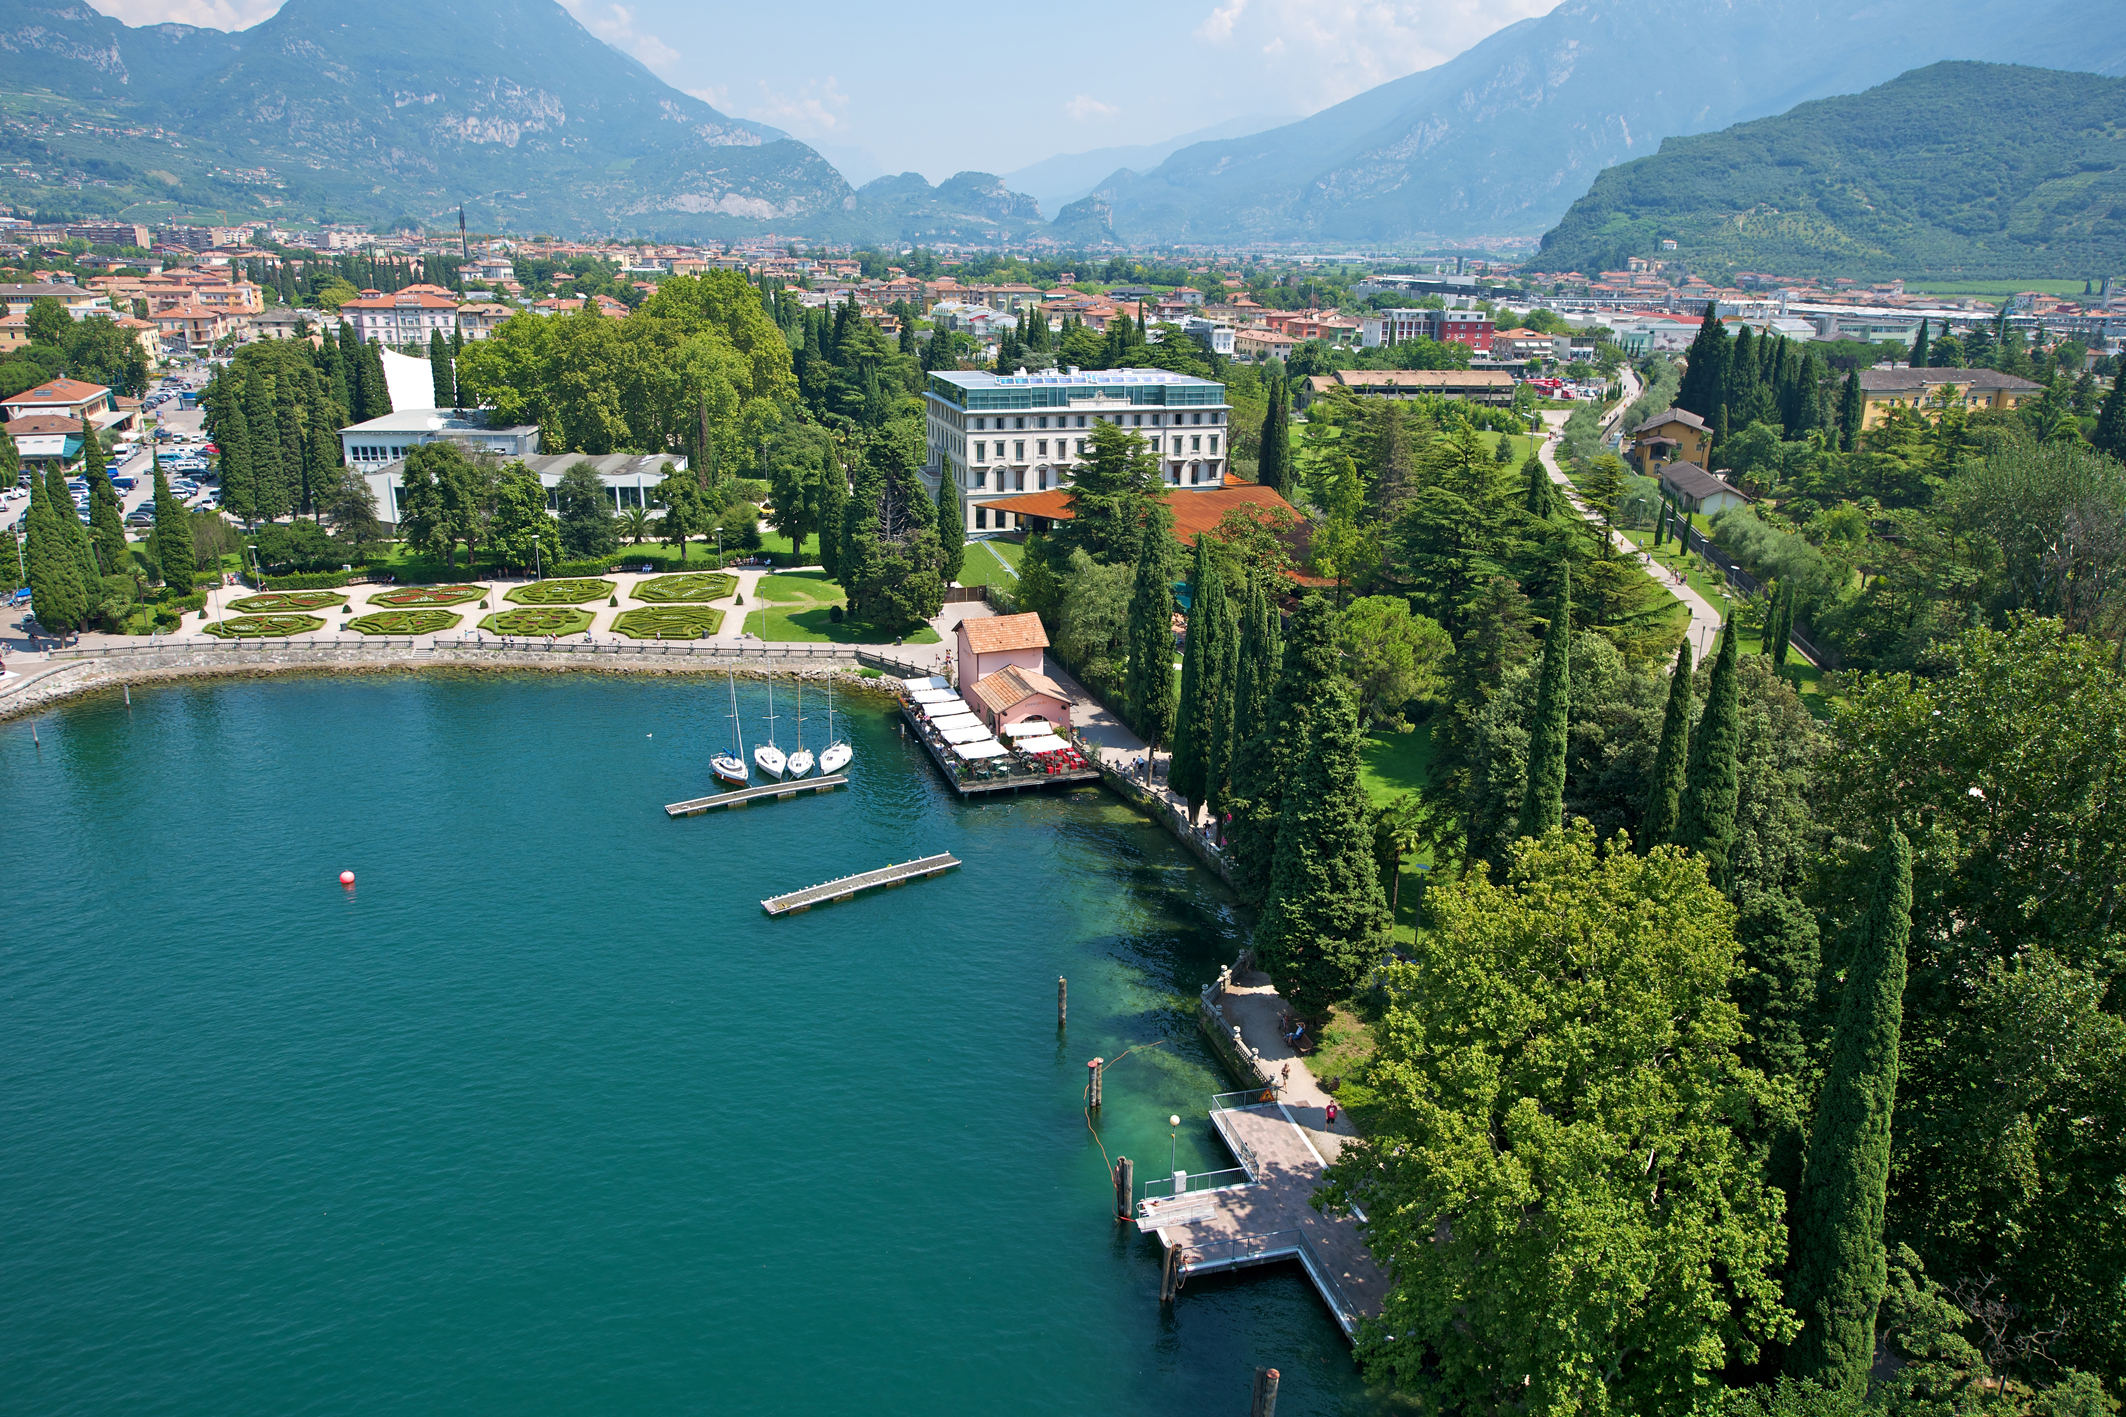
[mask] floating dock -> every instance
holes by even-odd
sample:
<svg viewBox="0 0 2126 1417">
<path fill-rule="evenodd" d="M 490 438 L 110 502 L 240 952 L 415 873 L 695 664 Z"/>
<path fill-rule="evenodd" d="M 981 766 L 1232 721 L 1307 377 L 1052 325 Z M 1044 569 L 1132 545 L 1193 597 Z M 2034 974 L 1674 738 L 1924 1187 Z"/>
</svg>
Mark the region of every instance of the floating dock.
<svg viewBox="0 0 2126 1417">
<path fill-rule="evenodd" d="M 666 805 L 664 809 L 671 818 L 699 815 L 713 809 L 743 806 L 755 801 L 786 798 L 807 792 L 829 791 L 846 785 L 849 779 L 845 773 L 824 776 L 772 782 L 767 784 Z"/>
<path fill-rule="evenodd" d="M 849 876 L 798 891 L 765 899 L 761 902 L 766 913 L 773 916 L 804 911 L 815 905 L 847 899 L 859 892 L 881 887 L 898 885 L 905 881 L 941 874 L 963 863 L 946 852 Z"/>
</svg>

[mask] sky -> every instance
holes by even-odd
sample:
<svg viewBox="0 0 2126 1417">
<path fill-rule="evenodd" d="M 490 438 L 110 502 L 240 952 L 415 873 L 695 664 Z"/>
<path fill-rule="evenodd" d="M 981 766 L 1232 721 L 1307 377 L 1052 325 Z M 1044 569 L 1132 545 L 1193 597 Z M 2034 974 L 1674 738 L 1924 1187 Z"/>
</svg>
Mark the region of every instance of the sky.
<svg viewBox="0 0 2126 1417">
<path fill-rule="evenodd" d="M 1442 63 L 1506 25 L 1551 10 L 1559 0 L 1151 0 L 1077 0 L 1067 8 L 935 0 L 911 23 L 906 12 L 831 0 L 805 5 L 799 25 L 782 6 L 700 6 L 697 0 L 560 0 L 586 27 L 672 84 L 735 116 L 772 124 L 813 145 L 859 182 L 879 172 L 918 171 L 934 183 L 961 170 L 1006 173 L 1056 154 L 1163 140 L 1228 120 L 1258 114 L 1310 114 L 1381 83 Z M 131 25 L 174 21 L 223 29 L 243 29 L 274 14 L 280 0 L 91 0 L 98 9 Z"/>
</svg>

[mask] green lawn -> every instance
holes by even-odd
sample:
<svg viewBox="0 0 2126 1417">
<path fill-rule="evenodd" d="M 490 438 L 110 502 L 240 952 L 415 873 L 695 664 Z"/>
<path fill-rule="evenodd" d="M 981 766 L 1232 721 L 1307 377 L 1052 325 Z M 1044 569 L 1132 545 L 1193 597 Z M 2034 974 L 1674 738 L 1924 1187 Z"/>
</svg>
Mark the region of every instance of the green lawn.
<svg viewBox="0 0 2126 1417">
<path fill-rule="evenodd" d="M 1906 292 L 1945 295 L 2007 296 L 2027 291 L 2035 291 L 2061 297 L 2078 297 L 2084 294 L 2082 281 L 2033 279 L 1998 281 L 1961 281 L 1906 283 Z"/>
<path fill-rule="evenodd" d="M 1407 792 L 1416 792 L 1427 782 L 1434 745 L 1430 725 L 1420 725 L 1409 733 L 1377 731 L 1367 735 L 1360 768 L 1360 783 L 1373 806 L 1385 807 Z M 1431 865 L 1429 853 L 1404 860 L 1394 933 L 1396 944 L 1415 944 L 1416 906 L 1422 872 Z"/>
<path fill-rule="evenodd" d="M 967 543 L 959 580 L 963 586 L 994 585 L 1007 592 L 1015 590 L 1024 553 L 1022 546 L 1011 542 L 986 540 Z"/>
<path fill-rule="evenodd" d="M 770 642 L 855 643 L 888 643 L 894 637 L 871 626 L 851 620 L 833 621 L 831 611 L 847 602 L 841 587 L 819 570 L 763 576 L 756 586 L 759 608 L 749 608 L 745 626 L 747 632 Z M 926 624 L 904 638 L 906 643 L 919 644 L 939 643 L 939 635 Z"/>
</svg>

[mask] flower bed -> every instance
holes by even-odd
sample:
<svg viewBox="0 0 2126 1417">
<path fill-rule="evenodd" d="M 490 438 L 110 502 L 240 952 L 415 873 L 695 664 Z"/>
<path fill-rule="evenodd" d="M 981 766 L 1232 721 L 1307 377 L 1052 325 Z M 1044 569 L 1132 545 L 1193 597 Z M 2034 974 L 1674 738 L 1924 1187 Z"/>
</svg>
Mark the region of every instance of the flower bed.
<svg viewBox="0 0 2126 1417">
<path fill-rule="evenodd" d="M 365 635 L 410 635 L 431 634 L 455 628 L 462 617 L 447 610 L 431 608 L 406 610 L 390 610 L 370 613 L 349 621 L 347 626 Z"/>
<path fill-rule="evenodd" d="M 504 611 L 489 615 L 481 621 L 481 628 L 498 634 L 534 636 L 580 634 L 588 629 L 594 619 L 592 612 L 572 607 L 555 607 Z"/>
<path fill-rule="evenodd" d="M 326 623 L 322 617 L 304 614 L 243 615 L 203 626 L 205 633 L 222 638 L 255 638 L 284 637 L 323 629 Z"/>
<path fill-rule="evenodd" d="M 627 610 L 615 618 L 613 629 L 624 636 L 637 639 L 695 639 L 713 636 L 720 626 L 723 612 L 705 607 L 680 605 Z"/>
<path fill-rule="evenodd" d="M 615 582 L 590 579 L 556 579 L 534 582 L 514 587 L 507 592 L 504 598 L 515 603 L 527 605 L 571 605 L 611 597 L 616 589 Z"/>
<path fill-rule="evenodd" d="M 303 591 L 270 592 L 241 598 L 230 602 L 231 608 L 251 614 L 266 614 L 309 611 L 342 604 L 346 598 L 341 592 L 330 590 L 309 590 Z"/>
<path fill-rule="evenodd" d="M 736 577 L 720 573 L 691 573 L 664 576 L 638 583 L 631 592 L 631 599 L 654 603 L 704 603 L 728 597 L 735 591 Z"/>
<path fill-rule="evenodd" d="M 431 586 L 405 586 L 395 587 L 370 595 L 369 605 L 399 608 L 443 607 L 474 601 L 487 593 L 483 586 L 465 584 L 447 584 Z"/>
</svg>

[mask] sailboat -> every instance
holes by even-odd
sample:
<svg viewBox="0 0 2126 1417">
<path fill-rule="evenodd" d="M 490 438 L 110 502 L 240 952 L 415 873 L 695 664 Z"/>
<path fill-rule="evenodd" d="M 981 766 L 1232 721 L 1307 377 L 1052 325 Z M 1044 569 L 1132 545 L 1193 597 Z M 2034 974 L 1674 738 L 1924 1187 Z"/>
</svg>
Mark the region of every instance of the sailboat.
<svg viewBox="0 0 2126 1417">
<path fill-rule="evenodd" d="M 742 788 L 748 784 L 749 774 L 745 764 L 740 722 L 735 695 L 735 673 L 730 676 L 731 716 L 733 724 L 733 748 L 731 752 L 715 754 L 712 758 L 712 768 L 717 778 L 735 788 Z"/>
<path fill-rule="evenodd" d="M 753 758 L 757 767 L 771 779 L 782 778 L 786 765 L 785 754 L 774 744 L 774 725 L 776 716 L 774 712 L 772 678 L 768 682 L 768 742 L 754 748 Z"/>
<path fill-rule="evenodd" d="M 797 731 L 798 745 L 787 757 L 787 777 L 793 780 L 802 778 L 810 773 L 814 765 L 814 755 L 804 744 L 804 718 L 802 700 L 802 681 L 798 685 Z"/>
<path fill-rule="evenodd" d="M 829 678 L 827 715 L 828 723 L 827 735 L 831 744 L 820 753 L 818 762 L 820 773 L 830 776 L 841 772 L 850 762 L 853 750 L 848 743 L 835 738 L 832 703 L 832 680 Z"/>
</svg>

